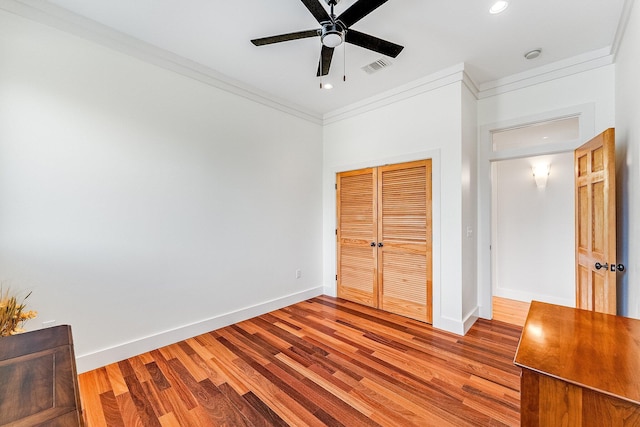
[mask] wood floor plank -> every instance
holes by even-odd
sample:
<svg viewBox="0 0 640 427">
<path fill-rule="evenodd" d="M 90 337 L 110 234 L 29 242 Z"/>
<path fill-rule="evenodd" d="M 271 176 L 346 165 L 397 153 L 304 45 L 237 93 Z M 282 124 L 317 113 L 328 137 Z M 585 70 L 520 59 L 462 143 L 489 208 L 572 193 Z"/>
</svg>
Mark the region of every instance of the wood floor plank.
<svg viewBox="0 0 640 427">
<path fill-rule="evenodd" d="M 88 426 L 205 426 L 227 425 L 252 427 L 275 426 L 518 426 L 520 406 L 520 369 L 512 364 L 521 331 L 521 327 L 503 322 L 479 319 L 464 338 L 417 321 L 332 297 L 321 296 L 124 360 L 80 375 L 79 382 L 85 416 Z"/>
<path fill-rule="evenodd" d="M 109 382 L 115 395 L 116 396 L 129 392 L 118 364 L 113 363 L 104 367 L 106 372 L 109 379 Z"/>
<path fill-rule="evenodd" d="M 100 394 L 100 399 L 104 414 L 104 418 L 107 425 L 111 427 L 125 427 L 124 421 L 120 412 L 116 398 L 112 390 L 104 393 Z"/>
<path fill-rule="evenodd" d="M 78 379 L 79 390 L 82 397 L 81 403 L 83 408 L 83 415 L 88 426 L 107 427 L 102 404 L 100 397 L 100 388 L 96 381 L 96 371 L 94 370 L 81 375 Z"/>
</svg>

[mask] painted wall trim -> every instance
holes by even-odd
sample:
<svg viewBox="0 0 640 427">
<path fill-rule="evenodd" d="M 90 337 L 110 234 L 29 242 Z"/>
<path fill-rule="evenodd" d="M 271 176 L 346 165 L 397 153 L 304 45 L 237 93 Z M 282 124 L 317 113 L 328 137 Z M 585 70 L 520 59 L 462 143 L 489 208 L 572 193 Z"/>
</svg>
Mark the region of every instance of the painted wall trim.
<svg viewBox="0 0 640 427">
<path fill-rule="evenodd" d="M 556 62 L 490 82 L 479 85 L 480 91 L 477 98 L 481 99 L 491 97 L 527 87 L 554 80 L 612 64 L 615 56 L 611 54 L 611 47 L 606 47 L 601 49 Z"/>
<path fill-rule="evenodd" d="M 544 295 L 517 290 L 498 287 L 493 294 L 493 296 L 503 298 L 519 301 L 527 302 L 535 300 L 540 300 L 544 299 L 545 302 L 570 307 L 575 307 L 575 301 L 571 299 L 560 298 L 552 296 Z"/>
<path fill-rule="evenodd" d="M 423 93 L 432 91 L 451 84 L 465 80 L 464 64 L 462 63 L 456 65 L 411 82 L 380 94 L 349 105 L 323 115 L 323 124 L 329 124 L 356 116 L 418 95 Z M 471 79 L 467 77 L 465 81 L 475 87 Z"/>
<path fill-rule="evenodd" d="M 434 316 L 433 328 L 444 330 L 462 336 L 464 336 L 479 318 L 479 307 L 475 307 L 470 313 L 460 320 L 444 316 L 438 317 L 437 322 Z"/>
<path fill-rule="evenodd" d="M 230 312 L 218 315 L 204 320 L 165 331 L 94 352 L 76 356 L 78 373 L 82 373 L 177 342 L 264 314 L 323 294 L 322 285 L 309 289 L 277 298 Z"/>
<path fill-rule="evenodd" d="M 487 98 L 546 82 L 580 73 L 612 64 L 614 60 L 611 46 L 556 62 L 521 73 L 478 85 L 465 69 L 465 64 L 461 63 L 375 96 L 325 114 L 323 124 L 329 124 L 389 105 L 423 93 L 431 91 L 456 82 L 462 82 L 477 99 Z"/>
<path fill-rule="evenodd" d="M 136 58 L 275 109 L 309 121 L 316 124 L 328 124 L 388 105 L 462 80 L 477 99 L 486 98 L 614 63 L 616 51 L 626 27 L 625 13 L 622 14 L 614 45 L 580 55 L 500 79 L 478 85 L 465 70 L 465 64 L 461 63 L 380 94 L 327 113 L 323 115 L 236 80 L 205 66 L 131 37 L 91 20 L 44 1 L 32 0 L 1 0 L 0 9 L 86 39 Z M 624 12 L 630 10 L 634 0 L 625 0 Z"/>
<path fill-rule="evenodd" d="M 208 67 L 124 34 L 84 17 L 75 14 L 47 2 L 28 0 L 1 0 L 0 9 L 85 39 L 138 59 L 177 73 L 200 82 L 311 122 L 317 124 L 322 124 L 322 119 L 320 114 L 288 101 L 284 100 L 227 76 Z"/>
<path fill-rule="evenodd" d="M 625 0 L 624 2 L 620 20 L 618 24 L 617 29 L 612 46 L 611 52 L 614 58 L 614 63 L 617 56 L 617 54 L 627 29 L 629 20 L 631 16 L 631 11 L 633 7 L 635 0 Z"/>
<path fill-rule="evenodd" d="M 463 322 L 463 330 L 465 335 L 478 319 L 480 317 L 479 314 L 479 308 L 477 305 L 468 315 L 464 317 Z"/>
</svg>

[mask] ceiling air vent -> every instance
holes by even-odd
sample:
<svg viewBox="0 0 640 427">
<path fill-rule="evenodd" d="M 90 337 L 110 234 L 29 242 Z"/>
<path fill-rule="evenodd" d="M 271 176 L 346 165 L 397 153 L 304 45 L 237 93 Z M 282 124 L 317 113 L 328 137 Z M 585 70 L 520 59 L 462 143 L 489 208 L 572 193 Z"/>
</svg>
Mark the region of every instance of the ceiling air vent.
<svg viewBox="0 0 640 427">
<path fill-rule="evenodd" d="M 361 68 L 367 73 L 372 74 L 379 71 L 384 68 L 389 67 L 393 63 L 387 59 L 383 58 L 381 58 Z"/>
</svg>

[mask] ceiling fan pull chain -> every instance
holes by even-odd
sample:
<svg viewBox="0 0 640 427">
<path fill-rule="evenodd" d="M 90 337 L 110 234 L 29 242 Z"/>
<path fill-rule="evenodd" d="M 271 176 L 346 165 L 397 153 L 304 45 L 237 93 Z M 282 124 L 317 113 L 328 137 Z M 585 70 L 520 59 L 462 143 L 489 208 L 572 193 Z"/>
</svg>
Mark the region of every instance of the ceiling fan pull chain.
<svg viewBox="0 0 640 427">
<path fill-rule="evenodd" d="M 343 82 L 346 82 L 346 43 L 343 43 Z"/>
<path fill-rule="evenodd" d="M 319 65 L 320 83 L 320 89 L 323 89 L 323 71 L 322 56 L 323 56 L 321 53 L 320 58 Z"/>
</svg>

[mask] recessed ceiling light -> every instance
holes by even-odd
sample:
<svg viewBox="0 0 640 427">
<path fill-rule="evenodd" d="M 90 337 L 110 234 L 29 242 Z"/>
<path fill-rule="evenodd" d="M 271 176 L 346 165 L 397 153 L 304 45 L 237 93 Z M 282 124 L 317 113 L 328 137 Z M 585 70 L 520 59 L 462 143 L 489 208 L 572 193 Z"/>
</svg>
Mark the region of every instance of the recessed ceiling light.
<svg viewBox="0 0 640 427">
<path fill-rule="evenodd" d="M 321 88 L 324 89 L 329 90 L 333 88 L 333 85 L 330 83 L 324 83 L 326 84 L 322 84 Z"/>
<path fill-rule="evenodd" d="M 489 12 L 492 14 L 497 14 L 503 12 L 508 7 L 509 3 L 507 0 L 498 0 L 490 7 Z"/>
<path fill-rule="evenodd" d="M 524 56 L 527 60 L 531 60 L 539 57 L 541 53 L 541 49 L 535 49 L 525 53 Z"/>
</svg>

